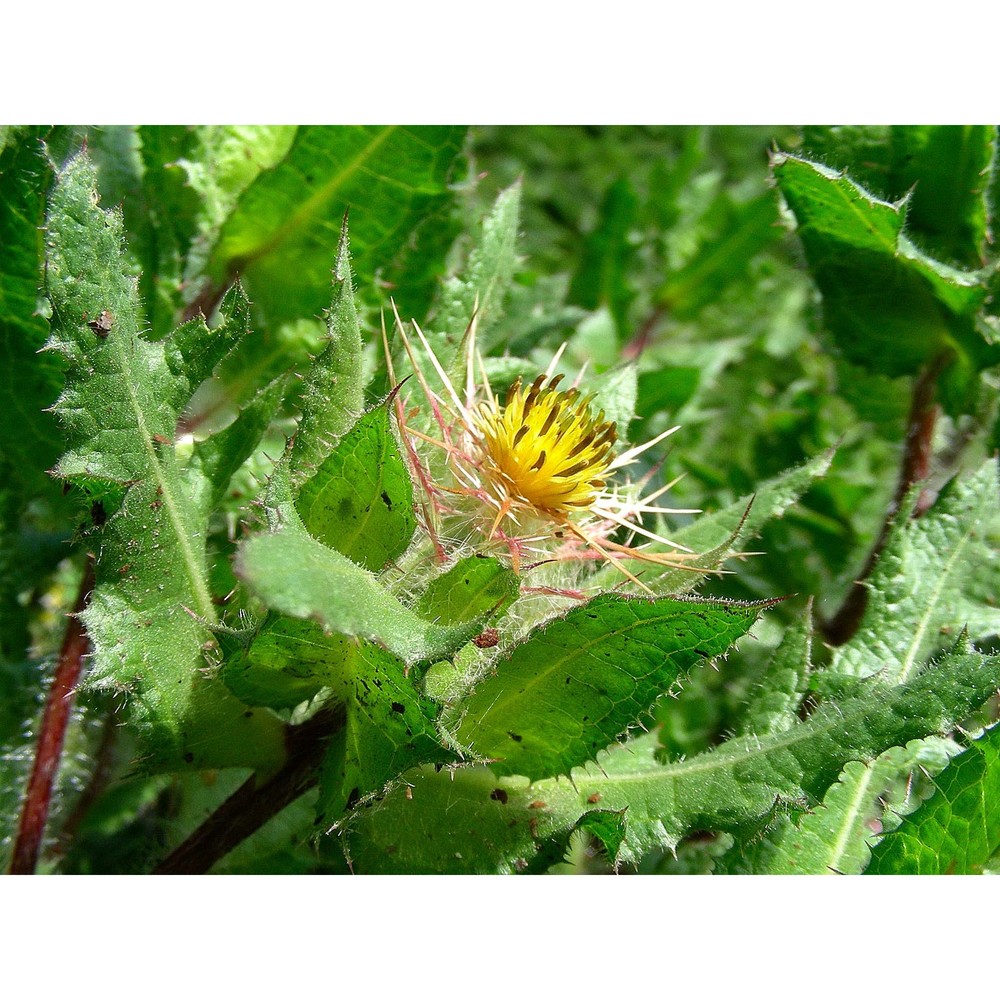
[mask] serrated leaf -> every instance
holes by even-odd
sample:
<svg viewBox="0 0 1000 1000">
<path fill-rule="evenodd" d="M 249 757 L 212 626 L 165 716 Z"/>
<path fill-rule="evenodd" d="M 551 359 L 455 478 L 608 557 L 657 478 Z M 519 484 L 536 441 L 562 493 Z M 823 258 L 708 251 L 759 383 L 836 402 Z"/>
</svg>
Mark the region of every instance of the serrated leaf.
<svg viewBox="0 0 1000 1000">
<path fill-rule="evenodd" d="M 750 696 L 735 732 L 736 736 L 753 734 L 760 736 L 787 731 L 800 722 L 798 712 L 807 690 L 811 666 L 812 618 L 811 603 L 800 621 L 789 627 L 781 643 L 772 655 L 762 679 Z"/>
<path fill-rule="evenodd" d="M 968 393 L 973 373 L 1000 360 L 997 350 L 987 344 L 974 321 L 987 293 L 978 276 L 945 266 L 920 251 L 903 233 L 907 202 L 893 204 L 878 200 L 844 176 L 809 161 L 782 154 L 773 159 L 773 172 L 783 196 L 796 221 L 812 274 L 823 296 L 825 322 L 847 360 L 889 376 L 912 374 L 942 355 L 952 359 L 949 393 L 944 400 L 955 411 L 963 393 Z"/>
<path fill-rule="evenodd" d="M 370 571 L 377 572 L 405 551 L 416 529 L 412 484 L 392 431 L 388 407 L 381 404 L 362 416 L 300 489 L 295 505 L 305 527 L 317 539 Z"/>
<path fill-rule="evenodd" d="M 852 761 L 847 763 L 838 781 L 831 785 L 820 805 L 795 821 L 787 820 L 767 836 L 762 846 L 755 849 L 752 871 L 757 874 L 856 874 L 862 871 L 869 859 L 869 845 L 886 814 L 885 792 L 914 768 L 936 764 L 938 771 L 947 761 L 947 753 L 941 748 L 947 741 L 933 738 L 912 741 L 905 747 L 892 747 L 871 762 Z"/>
<path fill-rule="evenodd" d="M 601 391 L 599 405 L 605 419 L 615 424 L 619 431 L 619 440 L 626 440 L 628 428 L 634 418 L 638 391 L 638 367 L 632 363 L 626 363 L 603 373 L 600 377 Z"/>
<path fill-rule="evenodd" d="M 491 211 L 483 221 L 478 242 L 471 252 L 463 274 L 447 278 L 442 285 L 434 328 L 444 334 L 458 339 L 476 313 L 478 341 L 487 348 L 495 341 L 489 334 L 503 314 L 504 301 L 511 286 L 518 262 L 517 243 L 521 203 L 521 185 L 519 181 L 500 193 Z"/>
<path fill-rule="evenodd" d="M 240 283 L 236 282 L 225 295 L 219 310 L 220 321 L 210 330 L 202 316 L 180 325 L 163 343 L 164 359 L 173 379 L 172 393 L 167 399 L 169 406 L 179 412 L 188 402 L 195 391 L 232 352 L 247 335 L 250 329 L 250 304 Z"/>
<path fill-rule="evenodd" d="M 271 529 L 241 543 L 236 560 L 236 573 L 268 607 L 296 618 L 317 620 L 327 631 L 378 641 L 407 662 L 445 657 L 477 633 L 476 623 L 444 627 L 421 618 L 380 585 L 375 576 L 339 552 L 325 546 L 307 532 L 292 503 L 286 470 L 279 467 L 271 483 L 268 513 Z"/>
<path fill-rule="evenodd" d="M 538 844 L 536 852 L 529 862 L 522 863 L 520 858 L 515 868 L 521 874 L 545 874 L 552 866 L 565 861 L 570 850 L 574 834 L 583 833 L 597 841 L 610 863 L 615 864 L 626 835 L 626 810 L 614 811 L 594 809 L 584 813 L 571 828 L 559 831 L 554 835 L 543 840 Z M 502 788 L 493 790 L 493 796 L 506 802 L 507 792 Z"/>
<path fill-rule="evenodd" d="M 146 769 L 273 764 L 284 755 L 282 728 L 277 719 L 263 712 L 249 712 L 218 682 L 203 676 L 203 651 L 216 615 L 208 583 L 205 541 L 208 512 L 203 481 L 180 468 L 172 441 L 178 413 L 172 406 L 183 380 L 169 370 L 163 343 L 150 343 L 139 336 L 140 313 L 135 280 L 128 275 L 122 252 L 121 218 L 98 207 L 93 164 L 82 154 L 71 161 L 58 179 L 49 208 L 47 287 L 53 306 L 53 346 L 69 360 L 66 387 L 56 406 L 72 448 L 58 463 L 58 474 L 85 484 L 125 491 L 121 507 L 103 527 L 96 568 L 97 585 L 84 617 L 94 648 L 91 682 L 124 693 L 140 734 Z"/>
<path fill-rule="evenodd" d="M 533 780 L 565 773 L 587 761 L 624 734 L 629 727 L 646 718 L 655 701 L 700 660 L 720 655 L 752 626 L 764 606 L 662 599 L 650 601 L 603 595 L 536 629 L 495 666 L 495 673 L 481 682 L 459 707 L 464 714 L 455 739 L 480 758 L 488 759 L 497 774 L 522 774 Z"/>
<path fill-rule="evenodd" d="M 861 126 L 809 127 L 802 130 L 805 148 L 829 166 L 847 170 L 852 178 L 889 200 L 908 195 L 907 227 L 914 239 L 943 260 L 974 268 L 983 265 L 987 225 L 986 195 L 990 165 L 996 138 L 996 127 L 982 125 L 909 125 L 901 126 Z"/>
<path fill-rule="evenodd" d="M 996 807 L 1000 799 L 1000 728 L 994 726 L 959 755 L 936 780 L 937 792 L 875 847 L 865 874 L 979 874 L 1000 846 L 1000 810 Z"/>
<path fill-rule="evenodd" d="M 337 242 L 337 231 L 346 206 L 351 207 L 352 249 L 356 267 L 368 275 L 380 265 L 395 258 L 419 223 L 425 223 L 448 202 L 447 184 L 464 139 L 465 128 L 446 126 L 422 127 L 370 126 L 305 126 L 298 129 L 287 155 L 273 168 L 262 173 L 245 189 L 222 227 L 205 270 L 216 282 L 227 283 L 236 272 L 243 276 L 252 298 L 261 306 L 272 323 L 316 314 L 325 307 L 328 268 Z"/>
<path fill-rule="evenodd" d="M 488 768 L 463 768 L 450 775 L 422 769 L 406 774 L 409 796 L 393 792 L 380 807 L 354 819 L 347 846 L 357 872 L 511 872 L 525 868 L 541 844 L 573 826 L 598 800 L 601 808 L 613 811 L 626 808 L 626 838 L 618 860 L 631 865 L 652 849 L 671 850 L 690 830 L 746 831 L 747 824 L 761 823 L 781 801 L 817 802 L 849 760 L 870 760 L 887 749 L 935 733 L 944 732 L 988 698 L 1000 681 L 1000 657 L 955 653 L 942 660 L 933 674 L 887 690 L 881 698 L 853 700 L 841 707 L 824 708 L 794 729 L 760 739 L 750 736 L 732 740 L 711 751 L 668 764 L 659 763 L 655 733 L 612 749 L 598 764 L 574 771 L 572 784 L 559 778 L 529 782 L 524 777 L 498 777 Z M 449 825 L 443 830 L 439 818 L 447 811 Z"/>
<path fill-rule="evenodd" d="M 183 493 L 172 495 L 173 507 L 168 509 L 156 478 L 131 486 L 122 507 L 104 526 L 96 569 L 98 585 L 83 616 L 95 650 L 88 683 L 124 694 L 129 714 L 142 740 L 142 768 L 151 771 L 184 767 L 270 766 L 284 758 L 282 728 L 274 717 L 262 712 L 250 712 L 216 681 L 203 676 L 203 647 L 212 640 L 204 620 L 192 612 L 205 585 L 204 530 L 182 549 L 177 542 L 175 517 L 184 528 L 197 522 Z M 162 482 L 174 483 L 178 471 L 164 454 Z"/>
<path fill-rule="evenodd" d="M 298 483 L 326 458 L 336 443 L 354 424 L 364 409 L 364 380 L 362 368 L 362 341 L 354 295 L 347 215 L 342 224 L 333 272 L 334 292 L 328 319 L 328 343 L 322 352 L 311 364 L 306 374 L 302 402 L 302 414 L 295 437 L 291 458 L 293 481 Z"/>
<path fill-rule="evenodd" d="M 880 676 L 886 683 L 898 683 L 913 677 L 935 650 L 951 643 L 943 638 L 951 631 L 967 625 L 974 638 L 1000 630 L 1000 612 L 990 603 L 974 601 L 967 596 L 970 568 L 976 566 L 979 578 L 996 575 L 997 551 L 985 538 L 992 517 L 996 514 L 999 491 L 997 461 L 990 460 L 971 478 L 953 481 L 924 516 L 911 521 L 902 510 L 868 582 L 869 600 L 859 628 L 852 640 L 835 651 L 828 671 L 852 677 Z"/>
</svg>

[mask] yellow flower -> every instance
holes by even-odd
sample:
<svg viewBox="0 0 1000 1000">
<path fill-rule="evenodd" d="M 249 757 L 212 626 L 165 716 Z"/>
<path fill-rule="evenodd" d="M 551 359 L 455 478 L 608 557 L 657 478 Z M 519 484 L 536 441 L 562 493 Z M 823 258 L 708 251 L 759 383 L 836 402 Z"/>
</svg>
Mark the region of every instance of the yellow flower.
<svg viewBox="0 0 1000 1000">
<path fill-rule="evenodd" d="M 494 394 L 475 346 L 475 318 L 465 334 L 464 387 L 461 396 L 417 324 L 413 324 L 420 348 L 410 341 L 396 312 L 396 324 L 427 407 L 410 408 L 410 399 L 395 398 L 398 423 L 413 473 L 424 494 L 423 520 L 442 560 L 448 556 L 442 533 L 450 515 L 468 515 L 470 503 L 485 541 L 506 547 L 517 572 L 528 557 L 537 562 L 603 559 L 645 590 L 649 590 L 625 563 L 632 561 L 693 569 L 694 554 L 641 524 L 643 514 L 699 512 L 658 507 L 654 503 L 674 482 L 642 498 L 636 485 L 618 479 L 618 471 L 635 462 L 638 456 L 680 428 L 673 427 L 648 442 L 616 455 L 617 429 L 602 410 L 594 414 L 595 393 L 584 396 L 576 385 L 562 389 L 563 376 L 554 374 L 564 348 L 559 350 L 547 369 L 526 388 L 518 378 L 500 401 Z M 637 534 L 673 551 L 663 552 L 631 545 Z M 396 382 L 384 324 L 383 337 L 391 382 Z M 614 541 L 610 536 L 625 529 L 625 542 Z M 438 388 L 432 387 L 428 364 L 433 371 Z"/>
</svg>

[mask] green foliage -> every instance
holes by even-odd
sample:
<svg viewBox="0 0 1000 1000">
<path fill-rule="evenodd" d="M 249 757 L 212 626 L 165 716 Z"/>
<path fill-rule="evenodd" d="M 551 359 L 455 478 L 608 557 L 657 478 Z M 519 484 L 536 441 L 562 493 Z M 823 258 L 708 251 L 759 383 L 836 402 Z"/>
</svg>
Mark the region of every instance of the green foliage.
<svg viewBox="0 0 1000 1000">
<path fill-rule="evenodd" d="M 981 873 L 987 863 L 1000 847 L 1000 818 L 995 804 L 1000 793 L 1000 741 L 995 727 L 967 747 L 937 780 L 935 794 L 874 848 L 866 874 L 966 874 Z"/>
<path fill-rule="evenodd" d="M 998 550 L 997 381 L 996 128 L 984 126 L 859 126 L 788 128 L 133 126 L 0 128 L 0 568 L 0 850 L 10 854 L 47 687 L 87 563 L 97 575 L 82 616 L 90 643 L 58 773 L 40 871 L 145 872 L 186 840 L 200 867 L 233 872 L 980 872 L 996 864 Z M 621 499 L 656 495 L 637 532 L 582 511 L 502 503 L 509 470 L 483 445 L 479 401 L 553 367 L 616 426 L 618 452 L 665 435 L 626 467 L 593 474 Z M 867 598 L 847 638 L 829 624 L 857 578 Z M 603 555 L 638 547 L 676 562 Z M 226 857 L 221 841 L 233 831 L 252 834 Z"/>
<path fill-rule="evenodd" d="M 918 249 L 903 232 L 907 214 L 907 202 L 893 204 L 877 200 L 847 177 L 795 156 L 777 155 L 772 168 L 780 190 L 794 218 L 814 276 L 823 295 L 824 320 L 848 360 L 887 375 L 910 374 L 942 357 L 951 367 L 947 399 L 953 411 L 960 411 L 972 391 L 972 379 L 981 368 L 1000 362 L 1000 356 L 976 323 L 976 314 L 986 298 L 986 288 L 978 274 L 960 271 L 937 261 Z"/>
<path fill-rule="evenodd" d="M 413 513 L 413 488 L 391 431 L 388 410 L 383 405 L 362 416 L 310 479 L 304 483 L 297 496 L 296 506 L 304 525 L 313 536 L 370 570 L 377 571 L 404 552 L 417 526 Z"/>
<path fill-rule="evenodd" d="M 30 479 L 26 486 L 37 489 L 41 486 L 41 474 L 57 460 L 60 446 L 55 419 L 45 411 L 59 392 L 60 368 L 51 354 L 40 361 L 34 356 L 44 345 L 48 333 L 45 320 L 38 310 L 38 277 L 44 253 L 41 235 L 45 212 L 45 196 L 51 173 L 42 142 L 43 129 L 28 130 L 0 151 L 0 239 L 4 260 L 0 278 L 0 392 L 4 401 L 5 418 L 0 424 L 0 448 L 9 465 L 5 476 Z"/>
<path fill-rule="evenodd" d="M 329 341 L 323 351 L 310 367 L 307 374 L 301 407 L 302 412 L 291 456 L 293 468 L 296 472 L 309 471 L 327 456 L 338 438 L 350 429 L 363 409 L 362 342 L 355 301 L 349 249 L 347 219 L 345 214 L 333 272 L 334 282 L 333 303 L 329 314 L 328 331 Z"/>
<path fill-rule="evenodd" d="M 957 126 L 846 126 L 831 128 L 804 128 L 803 141 L 807 149 L 828 166 L 849 169 L 854 180 L 888 200 L 907 197 L 907 226 L 917 242 L 944 262 L 972 268 L 984 265 L 989 207 L 987 201 L 989 175 L 996 144 L 995 130 L 988 125 Z"/>
<path fill-rule="evenodd" d="M 223 224 L 205 270 L 216 281 L 242 275 L 250 293 L 274 322 L 313 314 L 327 305 L 327 276 L 345 204 L 351 207 L 352 249 L 356 265 L 371 273 L 388 261 L 400 257 L 400 249 L 419 226 L 424 228 L 446 205 L 447 190 L 462 143 L 464 129 L 453 127 L 348 126 L 335 129 L 307 125 L 298 129 L 288 152 L 274 169 L 262 172 L 245 188 Z M 421 288 L 412 286 L 399 296 L 413 308 L 420 304 Z M 399 280 L 400 271 L 386 267 L 386 280 Z"/>
<path fill-rule="evenodd" d="M 629 726 L 645 720 L 654 702 L 700 660 L 720 655 L 752 626 L 762 608 L 662 598 L 652 601 L 602 596 L 541 627 L 515 648 L 462 704 L 464 716 L 455 737 L 481 759 L 487 759 L 496 774 L 522 774 L 534 780 L 568 773 L 624 734 Z"/>
<path fill-rule="evenodd" d="M 435 326 L 441 331 L 455 335 L 466 328 L 475 313 L 480 337 L 484 338 L 502 314 L 504 300 L 511 286 L 517 265 L 517 243 L 521 203 L 521 184 L 517 183 L 499 195 L 492 209 L 483 222 L 478 244 L 471 250 L 463 277 L 451 276 L 444 281 L 438 299 Z"/>
<path fill-rule="evenodd" d="M 244 541 L 235 560 L 238 575 L 267 606 L 290 616 L 317 621 L 328 631 L 377 641 L 409 663 L 448 655 L 477 632 L 476 622 L 444 627 L 421 617 L 383 587 L 371 572 L 309 535 L 289 498 L 289 490 L 283 469 L 278 471 L 271 485 L 270 530 Z"/>
<path fill-rule="evenodd" d="M 595 801 L 604 809 L 626 809 L 626 837 L 617 861 L 633 864 L 650 849 L 673 849 L 685 834 L 704 829 L 728 831 L 745 836 L 770 818 L 777 805 L 817 800 L 835 780 L 846 760 L 871 760 L 884 750 L 951 727 L 1000 685 L 1000 658 L 958 653 L 943 660 L 934 673 L 872 698 L 858 697 L 818 712 L 788 732 L 736 738 L 705 754 L 666 764 L 658 763 L 655 736 L 646 736 L 614 749 L 596 765 L 574 771 L 572 784 L 552 778 L 529 783 L 525 778 L 498 778 L 490 769 L 459 770 L 453 777 L 427 768 L 410 775 L 410 797 L 397 792 L 359 819 L 350 850 L 357 871 L 399 872 L 408 870 L 465 873 L 488 871 L 502 857 L 501 870 L 514 871 L 529 861 L 546 839 L 564 834 Z M 447 801 L 449 824 L 444 830 L 436 820 Z"/>
<path fill-rule="evenodd" d="M 982 582 L 997 580 L 996 549 L 992 532 L 995 526 L 999 487 L 997 463 L 991 459 L 972 477 L 948 484 L 929 513 L 914 521 L 906 521 L 904 507 L 868 584 L 869 595 L 865 615 L 854 638 L 834 652 L 829 673 L 860 677 L 877 676 L 886 683 L 903 682 L 915 674 L 932 654 L 951 644 L 947 637 L 953 628 L 967 628 L 975 639 L 1000 632 L 1000 614 L 991 599 L 982 600 L 969 591 L 971 568 Z"/>
<path fill-rule="evenodd" d="M 284 750 L 277 721 L 245 709 L 218 684 L 205 679 L 200 669 L 215 613 L 207 577 L 205 484 L 181 470 L 173 441 L 179 405 L 246 331 L 247 311 L 237 287 L 230 295 L 223 326 L 211 347 L 205 347 L 207 329 L 183 328 L 169 349 L 139 337 L 141 321 L 135 280 L 127 274 L 121 254 L 121 220 L 97 207 L 94 169 L 83 153 L 67 165 L 54 188 L 48 219 L 47 288 L 53 311 L 51 347 L 67 360 L 66 388 L 54 407 L 65 429 L 69 447 L 57 466 L 57 473 L 122 505 L 101 529 L 96 588 L 84 617 L 95 651 L 90 682 L 125 695 L 144 743 L 143 765 L 148 768 L 268 763 L 280 760 Z"/>
</svg>

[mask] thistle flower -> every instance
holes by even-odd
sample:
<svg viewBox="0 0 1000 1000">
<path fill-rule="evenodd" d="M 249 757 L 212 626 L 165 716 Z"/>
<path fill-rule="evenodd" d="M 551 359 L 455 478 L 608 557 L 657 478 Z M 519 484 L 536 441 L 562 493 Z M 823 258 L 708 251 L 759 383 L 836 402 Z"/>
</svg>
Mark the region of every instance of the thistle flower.
<svg viewBox="0 0 1000 1000">
<path fill-rule="evenodd" d="M 471 322 L 464 339 L 464 383 L 461 394 L 435 354 L 417 323 L 412 323 L 420 347 L 411 342 L 393 306 L 396 324 L 426 406 L 411 407 L 411 399 L 395 395 L 396 415 L 409 462 L 424 495 L 423 522 L 442 560 L 448 556 L 442 537 L 450 517 L 473 517 L 486 543 L 505 547 L 517 572 L 529 557 L 534 564 L 584 560 L 604 560 L 646 591 L 650 590 L 626 564 L 633 562 L 694 569 L 691 551 L 642 525 L 643 514 L 700 512 L 656 506 L 654 502 L 675 484 L 676 480 L 644 497 L 640 493 L 649 476 L 635 484 L 619 478 L 619 471 L 634 463 L 639 456 L 679 429 L 676 425 L 647 442 L 616 455 L 617 429 L 601 409 L 595 414 L 596 392 L 584 396 L 577 384 L 562 388 L 564 375 L 554 373 L 566 345 L 557 352 L 547 369 L 527 387 L 518 378 L 500 401 L 494 393 L 475 345 L 476 319 Z M 637 534 L 672 551 L 653 551 L 632 544 Z M 383 321 L 383 339 L 390 379 L 397 383 Z M 624 530 L 625 540 L 618 543 L 611 536 Z"/>
</svg>

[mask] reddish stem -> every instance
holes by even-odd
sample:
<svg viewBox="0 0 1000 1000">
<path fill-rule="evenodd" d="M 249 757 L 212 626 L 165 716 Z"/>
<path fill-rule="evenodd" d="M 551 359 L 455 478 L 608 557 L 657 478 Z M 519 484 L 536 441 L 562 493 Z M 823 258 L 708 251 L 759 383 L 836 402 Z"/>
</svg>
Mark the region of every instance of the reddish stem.
<svg viewBox="0 0 1000 1000">
<path fill-rule="evenodd" d="M 289 728 L 287 740 L 289 756 L 282 768 L 270 779 L 262 783 L 254 774 L 238 789 L 154 870 L 153 874 L 203 874 L 230 851 L 318 782 L 320 765 L 330 736 L 344 724 L 343 709 L 336 712 L 322 713 L 300 726 Z"/>
<path fill-rule="evenodd" d="M 627 360 L 634 360 L 641 355 L 650 342 L 654 330 L 666 313 L 666 307 L 662 304 L 656 306 L 642 324 L 637 332 L 629 342 L 622 348 L 622 356 Z"/>
<path fill-rule="evenodd" d="M 928 478 L 932 454 L 933 434 L 939 410 L 935 400 L 936 380 L 949 357 L 943 355 L 927 365 L 914 386 L 902 460 L 895 494 L 887 509 L 881 529 L 861 573 L 852 586 L 839 610 L 822 627 L 826 641 L 836 647 L 850 640 L 857 631 L 867 606 L 869 591 L 864 582 L 872 572 L 885 545 L 903 500 L 912 486 Z M 927 490 L 923 488 L 914 508 L 913 517 L 919 517 L 929 508 L 934 499 Z"/>
<path fill-rule="evenodd" d="M 37 864 L 50 809 L 54 782 L 60 761 L 75 694 L 89 642 L 80 614 L 85 608 L 94 584 L 93 558 L 88 558 L 75 604 L 69 618 L 56 670 L 52 680 L 41 723 L 33 768 L 24 798 L 20 820 L 9 870 L 10 874 L 34 874 Z"/>
</svg>

